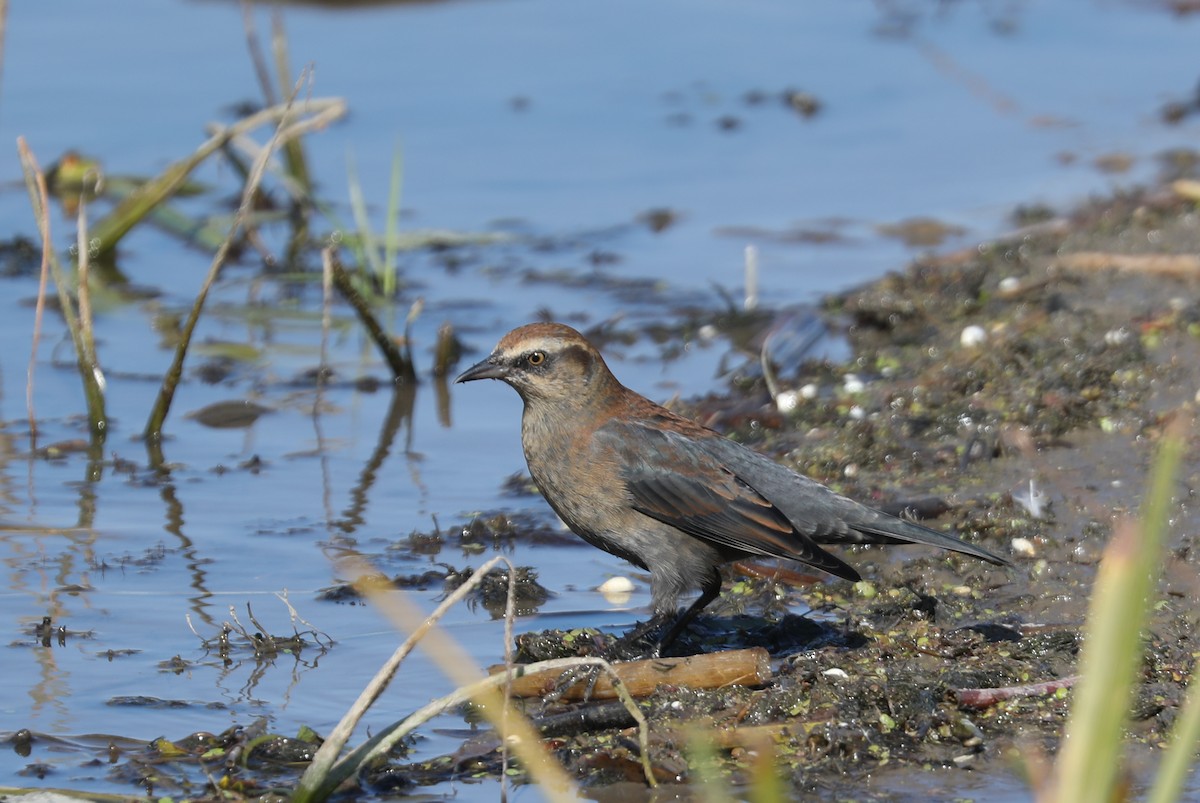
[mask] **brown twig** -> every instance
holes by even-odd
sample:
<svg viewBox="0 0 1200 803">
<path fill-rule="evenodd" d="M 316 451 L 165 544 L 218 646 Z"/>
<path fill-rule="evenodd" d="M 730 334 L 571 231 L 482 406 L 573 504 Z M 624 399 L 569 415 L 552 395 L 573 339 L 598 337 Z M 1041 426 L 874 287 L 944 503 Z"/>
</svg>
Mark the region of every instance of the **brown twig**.
<svg viewBox="0 0 1200 803">
<path fill-rule="evenodd" d="M 952 690 L 957 704 L 971 708 L 986 708 L 1006 700 L 1024 697 L 1050 696 L 1062 689 L 1072 688 L 1080 676 L 1076 675 L 1048 681 L 1004 687 L 986 688 L 968 688 Z"/>
<path fill-rule="evenodd" d="M 620 681 L 633 697 L 643 697 L 652 693 L 659 685 L 668 684 L 700 689 L 721 688 L 740 685 L 756 686 L 765 684 L 771 677 L 768 651 L 759 647 L 677 658 L 657 658 L 613 664 L 615 679 Z M 513 694 L 520 697 L 542 697 L 555 690 L 562 672 L 545 672 L 518 674 L 513 683 Z M 611 699 L 619 695 L 608 677 L 599 677 L 591 690 L 590 697 L 597 700 Z M 587 681 L 581 681 L 567 689 L 563 699 L 582 700 L 587 691 Z M 494 667 L 492 671 L 503 671 L 505 667 Z"/>
<path fill-rule="evenodd" d="M 253 14 L 253 4 L 245 0 L 241 0 L 240 4 L 242 12 L 244 31 L 246 35 L 248 49 L 253 67 L 265 100 L 268 106 L 276 105 L 277 101 L 269 70 L 259 40 Z"/>
<path fill-rule="evenodd" d="M 334 255 L 332 260 L 333 282 L 338 290 L 355 311 L 370 336 L 380 350 L 392 371 L 396 382 L 416 382 L 416 374 L 411 355 L 402 353 L 377 320 L 365 299 L 356 290 L 350 277 L 341 263 Z M 412 317 L 410 313 L 409 323 Z"/>
<path fill-rule="evenodd" d="M 183 328 L 173 360 L 164 377 L 158 396 L 143 434 L 147 444 L 157 445 L 161 438 L 162 428 L 182 373 L 183 365 L 191 339 L 208 294 L 227 259 L 239 232 L 243 227 L 252 207 L 252 201 L 265 173 L 268 160 L 276 147 L 288 137 L 297 136 L 307 131 L 312 120 L 288 125 L 293 103 L 306 77 L 302 76 L 290 96 L 267 147 L 259 154 L 244 188 L 238 210 L 225 239 L 216 254 Z M 156 453 L 151 450 L 152 461 Z"/>
<path fill-rule="evenodd" d="M 1200 275 L 1200 258 L 1192 254 L 1125 254 L 1101 252 L 1076 252 L 1061 255 L 1054 261 L 1053 266 L 1066 269 L 1094 271 L 1094 270 L 1113 269 L 1120 271 L 1180 277 L 1194 277 Z"/>
</svg>

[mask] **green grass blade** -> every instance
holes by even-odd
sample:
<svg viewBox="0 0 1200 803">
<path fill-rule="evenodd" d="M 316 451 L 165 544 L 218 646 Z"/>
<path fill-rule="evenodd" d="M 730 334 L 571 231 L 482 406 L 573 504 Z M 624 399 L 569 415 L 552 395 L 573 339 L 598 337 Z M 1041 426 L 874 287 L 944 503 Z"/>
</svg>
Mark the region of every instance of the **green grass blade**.
<svg viewBox="0 0 1200 803">
<path fill-rule="evenodd" d="M 1194 667 L 1187 697 L 1182 714 L 1176 722 L 1172 732 L 1171 742 L 1150 793 L 1147 798 L 1148 803 L 1172 803 L 1181 799 L 1181 792 L 1194 763 L 1198 743 L 1200 739 L 1200 686 L 1195 683 L 1196 674 Z"/>
<path fill-rule="evenodd" d="M 1143 503 L 1141 526 L 1128 521 L 1119 525 L 1104 553 L 1092 591 L 1081 662 L 1081 677 L 1073 702 L 1064 740 L 1056 764 L 1054 799 L 1057 803 L 1102 803 L 1113 799 L 1121 775 L 1124 731 L 1143 651 L 1141 637 L 1167 531 L 1168 512 L 1185 441 L 1180 418 L 1164 435 Z"/>
<path fill-rule="evenodd" d="M 353 215 L 358 232 L 360 264 L 365 263 L 376 277 L 382 277 L 383 271 L 371 226 L 367 207 L 352 150 L 347 155 L 347 175 L 349 198 Z"/>
<path fill-rule="evenodd" d="M 398 246 L 397 241 L 401 209 L 403 174 L 403 156 L 401 143 L 397 141 L 393 157 L 385 231 L 383 270 L 383 291 L 386 298 L 393 298 L 397 288 L 397 274 L 398 270 L 397 259 Z"/>
</svg>

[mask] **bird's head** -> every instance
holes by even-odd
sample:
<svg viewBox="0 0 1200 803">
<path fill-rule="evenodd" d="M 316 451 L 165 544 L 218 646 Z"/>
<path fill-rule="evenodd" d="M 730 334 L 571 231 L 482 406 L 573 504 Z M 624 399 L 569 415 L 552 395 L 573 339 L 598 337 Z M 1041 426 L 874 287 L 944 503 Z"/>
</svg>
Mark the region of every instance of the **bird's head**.
<svg viewBox="0 0 1200 803">
<path fill-rule="evenodd" d="M 579 404 L 603 397 L 616 382 L 599 352 L 577 330 L 560 323 L 533 323 L 514 329 L 502 338 L 489 356 L 460 374 L 455 381 L 464 382 L 481 379 L 499 379 L 513 387 L 527 403 L 537 401 Z"/>
</svg>

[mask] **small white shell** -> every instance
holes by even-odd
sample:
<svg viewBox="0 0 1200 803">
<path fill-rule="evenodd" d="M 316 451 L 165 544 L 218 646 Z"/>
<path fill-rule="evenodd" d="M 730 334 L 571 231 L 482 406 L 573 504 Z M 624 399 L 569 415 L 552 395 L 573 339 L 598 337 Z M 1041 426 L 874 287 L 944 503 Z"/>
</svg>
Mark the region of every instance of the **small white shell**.
<svg viewBox="0 0 1200 803">
<path fill-rule="evenodd" d="M 625 576 L 614 576 L 602 583 L 597 589 L 609 604 L 619 606 L 628 603 L 634 589 L 634 584 L 631 579 Z"/>
<path fill-rule="evenodd" d="M 960 342 L 963 347 L 972 348 L 979 347 L 987 341 L 987 332 L 983 327 L 976 325 L 971 325 L 963 328 L 960 337 Z"/>
<path fill-rule="evenodd" d="M 1036 553 L 1036 549 L 1032 541 L 1023 537 L 1016 537 L 1011 540 L 1010 545 L 1013 553 L 1021 557 L 1033 557 Z"/>
</svg>

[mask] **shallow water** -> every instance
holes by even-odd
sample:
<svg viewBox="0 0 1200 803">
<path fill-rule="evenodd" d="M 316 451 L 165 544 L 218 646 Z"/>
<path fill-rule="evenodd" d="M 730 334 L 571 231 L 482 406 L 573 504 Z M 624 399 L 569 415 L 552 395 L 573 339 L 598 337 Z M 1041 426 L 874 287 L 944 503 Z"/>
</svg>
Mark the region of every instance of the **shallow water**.
<svg viewBox="0 0 1200 803">
<path fill-rule="evenodd" d="M 1006 230 L 1015 203 L 1063 204 L 1153 174 L 1155 153 L 1196 142 L 1195 116 L 1174 127 L 1160 121 L 1161 106 L 1191 93 L 1197 22 L 1153 6 L 1089 2 L 974 6 L 756 3 L 561 4 L 529 1 L 283 11 L 294 65 L 315 64 L 314 94 L 346 97 L 351 118 L 305 142 L 324 193 L 341 204 L 351 149 L 380 228 L 394 143 L 403 142 L 405 227 L 516 231 L 512 243 L 463 250 L 463 266 L 453 270 L 429 252 L 404 257 L 405 290 L 389 317 L 398 324 L 417 295 L 426 305 L 413 330 L 419 364 L 427 372 L 437 325 L 451 321 L 478 358 L 504 331 L 545 311 L 590 325 L 613 319 L 618 329 L 681 321 L 685 307 L 714 316 L 741 295 L 743 247 L 761 248 L 761 294 L 768 308 L 784 308 L 900 267 L 911 250 L 874 227 L 922 215 L 964 228 L 941 247 L 959 247 Z M 317 591 L 342 580 L 334 558 L 352 548 L 374 557 L 387 574 L 418 574 L 440 562 L 477 567 L 491 552 L 459 547 L 454 534 L 479 510 L 545 511 L 535 498 L 506 496 L 502 482 L 521 469 L 517 396 L 495 382 L 447 389 L 426 376 L 408 405 L 352 385 L 361 376 L 386 379 L 386 371 L 344 307 L 328 352 L 338 380 L 319 393 L 304 375 L 320 365 L 319 289 L 274 278 L 252 259 L 227 269 L 202 321 L 188 374 L 167 425 L 168 480 L 151 473 L 139 436 L 169 358 L 162 320 L 189 305 L 211 256 L 146 226 L 124 246 L 121 265 L 131 280 L 161 292 L 153 301 L 99 298 L 97 324 L 113 426 L 100 466 L 80 452 L 50 460 L 31 452 L 24 397 L 36 278 L 4 277 L 0 301 L 0 557 L 8 579 L 0 598 L 8 638 L 0 703 L 0 731 L 176 738 L 267 717 L 273 731 L 328 730 L 400 638 L 373 608 L 318 601 Z M 45 165 L 70 146 L 101 158 L 110 173 L 152 174 L 200 143 L 202 125 L 257 92 L 238 8 L 228 3 L 126 3 L 123 14 L 72 0 L 10 8 L 0 106 L 0 143 L 24 135 Z M 627 626 L 645 614 L 646 584 L 617 609 L 592 589 L 627 566 L 595 549 L 516 543 L 508 557 L 537 569 L 555 597 L 517 627 Z M 720 332 L 671 354 L 646 339 L 608 352 L 620 378 L 657 399 L 711 390 L 732 346 Z M 40 446 L 85 436 L 78 382 L 59 320 L 48 315 L 33 383 Z M 273 595 L 284 590 L 301 615 L 336 644 L 262 665 L 243 652 L 227 664 L 200 644 L 247 604 L 274 634 L 291 632 L 287 609 Z M 58 751 L 42 740 L 29 756 L 0 752 L 0 783 L 131 792 L 85 749 Z M 451 687 L 418 653 L 368 722 L 378 728 Z M 484 665 L 501 656 L 501 627 L 483 610 L 460 608 L 446 622 Z M 233 398 L 271 408 L 248 428 L 214 429 L 184 415 Z M 212 385 L 189 372 L 212 358 L 217 341 L 253 346 L 259 356 Z M 0 194 L 1 237 L 34 234 L 24 190 Z M 228 168 L 207 167 L 201 175 L 220 189 L 184 207 L 212 212 L 237 186 Z M 411 532 L 449 532 L 438 556 L 390 548 Z M 806 120 L 777 99 L 789 87 L 814 93 L 823 109 Z M 32 630 L 47 614 L 71 631 L 64 645 L 41 646 Z M 677 210 L 680 222 L 657 235 L 636 219 L 656 207 Z M 1093 160 L 1120 151 L 1135 159 L 1128 174 L 1103 174 Z M 459 739 L 427 731 L 420 750 L 429 756 L 454 750 Z M 493 800 L 494 787 L 454 785 L 445 795 Z M 54 240 L 65 247 L 73 223 L 56 214 Z M 838 236 L 824 245 L 795 236 L 795 227 Z M 442 592 L 435 586 L 410 595 L 431 609 Z M 138 695 L 175 704 L 116 705 Z M 191 664 L 180 673 L 162 665 L 176 655 Z M 993 792 L 1019 796 L 1021 787 L 1004 780 Z M 4 177 L 20 181 L 15 157 Z"/>
</svg>

